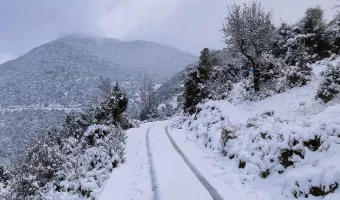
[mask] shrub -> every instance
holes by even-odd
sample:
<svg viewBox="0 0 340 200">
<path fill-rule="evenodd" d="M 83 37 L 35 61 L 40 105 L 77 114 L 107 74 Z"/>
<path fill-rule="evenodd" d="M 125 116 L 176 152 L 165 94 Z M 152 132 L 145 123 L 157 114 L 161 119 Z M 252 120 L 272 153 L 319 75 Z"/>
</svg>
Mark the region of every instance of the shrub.
<svg viewBox="0 0 340 200">
<path fill-rule="evenodd" d="M 316 135 L 314 139 L 311 139 L 307 141 L 304 141 L 304 145 L 308 147 L 311 151 L 317 151 L 321 145 L 322 144 L 321 137 L 322 136 L 318 136 Z"/>
<path fill-rule="evenodd" d="M 240 160 L 239 162 L 239 166 L 238 166 L 240 169 L 244 169 L 246 165 L 246 161 Z"/>
<path fill-rule="evenodd" d="M 305 85 L 311 80 L 312 70 L 311 66 L 307 64 L 302 62 L 298 62 L 297 65 L 298 66 L 292 66 L 288 67 L 287 78 L 287 82 L 289 87 L 292 88 L 297 86 L 301 86 Z"/>
<path fill-rule="evenodd" d="M 285 63 L 279 59 L 275 58 L 273 55 L 269 54 L 265 54 L 260 58 L 259 63 L 259 67 L 258 71 L 261 84 L 267 83 L 274 80 L 284 76 L 284 75 L 283 71 L 285 67 Z"/>
<path fill-rule="evenodd" d="M 329 194 L 333 193 L 338 189 L 339 185 L 337 182 L 333 182 L 335 183 L 331 184 L 327 187 L 323 185 L 317 186 L 311 186 L 309 189 L 309 193 L 305 193 L 304 191 L 293 190 L 292 192 L 295 198 L 300 198 L 298 197 L 304 196 L 306 199 L 310 195 L 317 197 L 321 196 L 323 197 L 328 195 Z M 300 188 L 300 186 L 298 182 L 296 182 L 297 189 L 298 188 Z"/>
<path fill-rule="evenodd" d="M 234 130 L 230 128 L 226 128 L 228 129 L 224 129 L 221 134 L 221 138 L 220 141 L 222 149 L 222 153 L 223 153 L 225 157 L 227 154 L 227 150 L 224 148 L 226 147 L 228 142 L 230 139 L 234 139 L 235 138 L 234 134 Z"/>
<path fill-rule="evenodd" d="M 126 136 L 121 127 L 123 113 L 127 105 L 127 99 L 125 95 L 119 88 L 118 84 L 112 88 L 107 88 L 108 93 L 100 104 L 92 107 L 79 114 L 72 113 L 67 116 L 64 124 L 59 127 L 57 126 L 50 129 L 33 144 L 22 157 L 15 162 L 10 170 L 14 174 L 8 187 L 9 195 L 5 198 L 14 199 L 58 199 L 61 193 L 73 196 L 77 199 L 84 197 L 96 199 L 99 191 L 104 185 L 109 176 L 110 172 L 120 163 L 125 162 L 125 152 Z M 5 174 L 0 172 L 0 178 Z M 102 125 L 93 125 L 97 123 L 102 123 Z"/>
<path fill-rule="evenodd" d="M 301 157 L 303 160 L 304 156 L 304 152 L 301 150 L 284 149 L 282 149 L 281 152 L 280 159 L 279 157 L 280 163 L 284 168 L 288 168 L 290 166 L 294 165 L 294 162 L 290 159 L 294 156 L 292 155 L 297 155 Z"/>
<path fill-rule="evenodd" d="M 260 172 L 259 176 L 264 179 L 266 179 L 270 174 L 270 170 L 268 169 L 265 170 Z"/>
<path fill-rule="evenodd" d="M 11 175 L 9 171 L 7 170 L 5 166 L 0 165 L 0 183 L 6 183 L 11 179 Z"/>
<path fill-rule="evenodd" d="M 31 146 L 25 155 L 18 159 L 14 165 L 12 172 L 14 176 L 13 181 L 13 186 L 11 189 L 17 199 L 23 199 L 33 197 L 40 196 L 40 189 L 44 187 L 48 182 L 55 178 L 56 174 L 61 168 L 64 161 L 61 149 L 57 142 L 60 135 L 52 130 L 45 135 L 40 137 L 35 144 Z"/>
<path fill-rule="evenodd" d="M 323 73 L 323 79 L 320 84 L 317 93 L 316 97 L 322 99 L 324 103 L 326 103 L 332 100 L 336 95 L 340 93 L 340 64 L 336 65 L 329 65 L 327 70 Z"/>
</svg>

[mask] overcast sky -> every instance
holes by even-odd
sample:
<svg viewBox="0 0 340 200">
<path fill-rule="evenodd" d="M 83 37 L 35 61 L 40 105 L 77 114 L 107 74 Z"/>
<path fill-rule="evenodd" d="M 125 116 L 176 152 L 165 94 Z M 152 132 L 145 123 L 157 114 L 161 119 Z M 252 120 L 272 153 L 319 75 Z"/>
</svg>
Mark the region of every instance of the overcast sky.
<svg viewBox="0 0 340 200">
<path fill-rule="evenodd" d="M 125 40 L 146 40 L 168 45 L 193 54 L 198 55 L 202 48 L 208 47 L 217 49 L 223 47 L 220 31 L 223 20 L 227 13 L 227 5 L 233 3 L 234 0 L 32 0 L 1 0 L 0 11 L 0 63 L 17 57 L 37 46 L 62 36 L 75 32 L 79 32 Z M 279 24 L 281 20 L 291 23 L 301 18 L 306 8 L 315 5 L 321 5 L 326 12 L 326 18 L 330 19 L 335 13 L 333 6 L 338 1 L 334 0 L 262 0 L 263 6 L 268 10 L 272 10 L 275 24 Z M 235 0 L 237 3 L 245 0 Z"/>
</svg>

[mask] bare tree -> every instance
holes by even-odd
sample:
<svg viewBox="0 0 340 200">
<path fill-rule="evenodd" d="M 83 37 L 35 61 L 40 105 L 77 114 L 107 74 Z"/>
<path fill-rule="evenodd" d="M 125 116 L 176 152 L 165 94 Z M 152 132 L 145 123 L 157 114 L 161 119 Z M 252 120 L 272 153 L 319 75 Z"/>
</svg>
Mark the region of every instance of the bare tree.
<svg viewBox="0 0 340 200">
<path fill-rule="evenodd" d="M 240 5 L 234 4 L 228 8 L 229 13 L 225 19 L 222 31 L 223 31 L 226 44 L 231 45 L 244 55 L 251 64 L 254 77 L 254 85 L 255 91 L 260 91 L 260 75 L 258 69 L 259 63 L 259 59 L 263 53 L 269 51 L 271 44 L 273 36 L 274 27 L 272 23 L 272 16 L 271 12 L 265 12 L 261 4 L 257 2 L 253 2 L 250 4 L 244 4 Z"/>
<path fill-rule="evenodd" d="M 143 86 L 142 86 L 140 91 L 141 101 L 141 108 L 140 119 L 143 120 L 156 117 L 156 101 L 155 96 L 154 85 L 151 79 L 145 77 L 143 81 Z"/>
</svg>

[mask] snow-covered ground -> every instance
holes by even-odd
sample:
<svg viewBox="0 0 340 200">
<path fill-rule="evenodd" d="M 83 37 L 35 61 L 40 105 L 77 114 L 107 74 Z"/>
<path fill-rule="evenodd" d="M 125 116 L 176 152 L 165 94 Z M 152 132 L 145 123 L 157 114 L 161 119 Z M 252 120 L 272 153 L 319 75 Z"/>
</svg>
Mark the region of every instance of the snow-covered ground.
<svg viewBox="0 0 340 200">
<path fill-rule="evenodd" d="M 308 199 L 340 200 L 340 190 L 337 186 L 340 182 L 340 108 L 339 99 L 324 104 L 314 98 L 321 79 L 320 73 L 326 68 L 327 62 L 314 65 L 312 81 L 307 86 L 294 88 L 286 92 L 255 102 L 245 102 L 211 101 L 202 105 L 202 111 L 194 118 L 176 117 L 168 121 L 147 123 L 138 128 L 128 130 L 127 162 L 114 171 L 101 196 L 102 200 L 115 198 L 124 200 L 175 199 L 219 199 L 212 195 L 211 190 L 215 191 L 221 199 L 234 199 L 247 200 L 260 199 L 264 200 L 303 199 L 308 195 Z M 223 133 L 227 139 L 222 146 L 221 137 Z M 171 143 L 170 138 L 174 139 L 175 145 Z M 331 63 L 336 64 L 340 60 L 335 60 Z M 317 197 L 310 194 L 321 194 Z M 166 135 L 167 129 L 170 137 Z M 322 192 L 328 195 L 322 196 Z"/>
<path fill-rule="evenodd" d="M 237 101 L 239 93 L 235 90 L 233 103 L 226 101 L 211 101 L 201 105 L 202 111 L 194 117 L 188 119 L 180 117 L 173 123 L 173 130 L 183 143 L 188 143 L 182 146 L 183 149 L 189 148 L 190 144 L 209 153 L 225 170 L 220 179 L 226 182 L 230 181 L 230 185 L 237 185 L 236 178 L 240 180 L 241 185 L 250 193 L 256 194 L 256 198 L 252 197 L 249 199 L 295 199 L 295 197 L 304 198 L 308 195 L 309 199 L 340 199 L 339 185 L 340 181 L 340 163 L 339 159 L 340 149 L 340 107 L 338 98 L 326 104 L 314 99 L 321 79 L 320 73 L 327 68 L 328 60 L 314 65 L 312 81 L 306 86 L 298 87 L 262 100 L 253 102 Z M 337 64 L 340 60 L 328 61 L 333 64 Z M 220 141 L 224 134 L 224 144 Z M 191 154 L 196 156 L 201 154 Z"/>
<path fill-rule="evenodd" d="M 108 181 L 101 195 L 101 200 L 110 200 L 114 199 L 129 200 L 139 199 L 141 200 L 152 199 L 151 180 L 149 172 L 148 157 L 146 147 L 146 132 L 148 128 L 153 124 L 148 123 L 146 124 L 142 124 L 139 128 L 129 129 L 127 132 L 128 136 L 127 143 L 127 159 L 125 163 L 117 167 L 112 173 L 111 177 Z"/>
<path fill-rule="evenodd" d="M 270 199 L 264 191 L 257 190 L 252 184 L 243 184 L 237 171 L 223 163 L 224 158 L 220 155 L 205 149 L 201 148 L 194 142 L 186 139 L 186 136 L 183 131 L 179 130 L 172 131 L 166 127 L 172 122 L 170 121 L 147 123 L 138 128 L 128 130 L 127 161 L 114 170 L 102 193 L 100 200 L 109 200 L 115 198 L 122 200 L 139 200 L 162 199 L 167 200 L 180 199 L 200 199 L 204 200 L 215 199 L 261 199 Z M 166 134 L 167 129 L 181 151 L 198 171 L 219 194 L 221 198 L 216 197 L 214 199 L 209 192 L 186 163 L 171 143 Z M 151 154 L 148 153 L 148 145 L 151 150 Z M 151 177 L 155 177 L 155 180 Z"/>
<path fill-rule="evenodd" d="M 243 184 L 238 171 L 232 166 L 225 165 L 224 161 L 224 157 L 207 149 L 202 148 L 193 141 L 187 140 L 184 130 L 172 130 L 167 128 L 171 121 L 165 121 L 142 124 L 140 128 L 129 129 L 127 133 L 129 136 L 127 146 L 127 162 L 114 170 L 103 191 L 100 200 L 111 200 L 113 197 L 121 200 L 139 200 L 162 199 L 166 200 L 181 199 L 185 200 L 189 199 L 206 200 L 213 199 L 209 192 L 193 172 L 173 146 L 166 134 L 167 129 L 183 154 L 218 193 L 224 199 L 238 199 L 242 200 L 261 199 L 271 199 L 265 191 L 257 190 L 253 184 Z M 151 154 L 148 154 L 148 145 L 151 150 Z M 150 177 L 155 176 L 155 181 Z M 148 161 L 151 156 L 151 163 Z"/>
<path fill-rule="evenodd" d="M 114 197 L 121 200 L 128 200 L 132 199 L 139 200 L 162 199 L 166 200 L 181 199 L 188 199 L 207 200 L 212 199 L 209 193 L 174 148 L 168 138 L 165 132 L 165 128 L 169 121 L 159 122 L 143 124 L 140 128 L 128 130 L 129 138 L 127 148 L 127 162 L 114 170 L 101 196 L 100 200 L 109 200 Z M 149 146 L 151 151 L 147 150 Z"/>
</svg>

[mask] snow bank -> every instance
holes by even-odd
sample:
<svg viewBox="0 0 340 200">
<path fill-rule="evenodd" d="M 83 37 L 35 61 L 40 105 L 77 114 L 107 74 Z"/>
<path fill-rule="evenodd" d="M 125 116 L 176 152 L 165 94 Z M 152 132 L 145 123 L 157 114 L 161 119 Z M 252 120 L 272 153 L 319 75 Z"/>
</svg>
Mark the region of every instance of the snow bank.
<svg viewBox="0 0 340 200">
<path fill-rule="evenodd" d="M 313 65 L 313 74 L 310 82 L 306 86 L 294 88 L 283 93 L 274 95 L 263 100 L 252 102 L 242 100 L 241 87 L 236 86 L 231 94 L 235 96 L 227 101 L 211 101 L 200 105 L 201 111 L 183 122 L 182 126 L 180 121 L 176 121 L 173 127 L 185 128 L 189 137 L 196 140 L 202 145 L 215 151 L 220 152 L 225 156 L 236 162 L 241 171 L 241 176 L 249 182 L 258 182 L 265 186 L 270 185 L 272 191 L 281 191 L 282 198 L 292 198 L 320 196 L 326 196 L 326 199 L 340 199 L 340 193 L 338 188 L 340 183 L 340 162 L 339 158 L 340 150 L 340 107 L 339 100 L 334 100 L 326 104 L 314 99 L 321 79 L 320 73 L 326 69 L 327 64 L 337 64 L 340 59 L 326 60 Z"/>
</svg>

